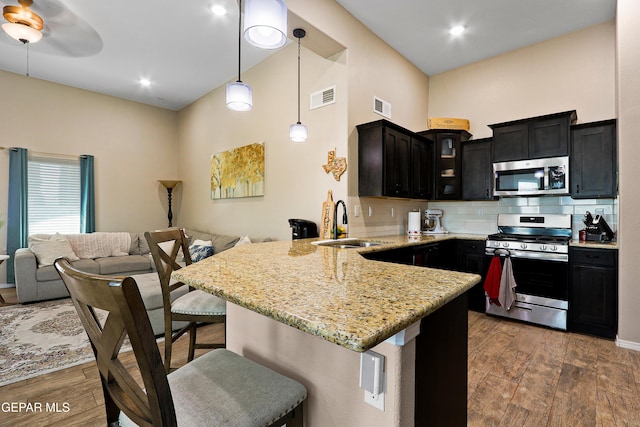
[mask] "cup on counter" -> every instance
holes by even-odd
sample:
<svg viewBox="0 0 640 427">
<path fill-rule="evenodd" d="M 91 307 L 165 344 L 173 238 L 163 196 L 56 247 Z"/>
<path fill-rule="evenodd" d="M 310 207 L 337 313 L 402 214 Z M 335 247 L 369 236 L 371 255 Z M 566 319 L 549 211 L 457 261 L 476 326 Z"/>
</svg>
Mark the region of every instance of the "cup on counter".
<svg viewBox="0 0 640 427">
<path fill-rule="evenodd" d="M 586 241 L 587 236 L 587 232 L 586 229 L 581 229 L 583 230 L 579 230 L 579 241 L 583 242 Z"/>
</svg>

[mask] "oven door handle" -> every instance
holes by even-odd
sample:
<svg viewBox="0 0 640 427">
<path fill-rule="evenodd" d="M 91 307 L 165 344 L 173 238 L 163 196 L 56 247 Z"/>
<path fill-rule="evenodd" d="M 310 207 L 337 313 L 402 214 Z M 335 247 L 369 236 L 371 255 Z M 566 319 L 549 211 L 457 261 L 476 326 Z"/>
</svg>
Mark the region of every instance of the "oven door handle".
<svg viewBox="0 0 640 427">
<path fill-rule="evenodd" d="M 501 248 L 497 248 L 493 250 L 493 255 L 504 256 L 510 257 L 511 255 L 511 251 Z"/>
</svg>

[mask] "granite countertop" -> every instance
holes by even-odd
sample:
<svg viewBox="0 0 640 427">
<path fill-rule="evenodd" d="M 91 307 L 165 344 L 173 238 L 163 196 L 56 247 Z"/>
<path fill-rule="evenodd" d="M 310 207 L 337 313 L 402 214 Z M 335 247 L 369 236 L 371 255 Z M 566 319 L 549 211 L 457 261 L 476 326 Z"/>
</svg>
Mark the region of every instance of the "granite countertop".
<svg viewBox="0 0 640 427">
<path fill-rule="evenodd" d="M 605 242 L 593 241 L 585 241 L 573 240 L 570 242 L 570 246 L 575 247 L 593 248 L 598 249 L 618 249 L 618 242 L 616 241 Z"/>
<path fill-rule="evenodd" d="M 230 302 L 354 351 L 363 352 L 380 343 L 440 308 L 478 283 L 480 275 L 368 260 L 360 253 L 379 251 L 455 238 L 473 238 L 481 240 L 487 236 L 451 234 L 413 238 L 405 236 L 388 236 L 365 238 L 370 241 L 383 242 L 380 246 L 358 249 L 339 249 L 311 244 L 314 239 L 269 242 L 238 246 L 174 272 L 173 278 L 218 296 Z"/>
</svg>

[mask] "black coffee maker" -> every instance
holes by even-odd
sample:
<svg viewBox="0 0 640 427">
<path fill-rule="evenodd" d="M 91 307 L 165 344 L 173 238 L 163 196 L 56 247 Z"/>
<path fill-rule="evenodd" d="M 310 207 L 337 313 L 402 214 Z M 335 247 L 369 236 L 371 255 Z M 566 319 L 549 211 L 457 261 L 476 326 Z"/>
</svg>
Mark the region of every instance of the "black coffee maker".
<svg viewBox="0 0 640 427">
<path fill-rule="evenodd" d="M 316 224 L 314 222 L 302 219 L 288 219 L 289 223 L 292 230 L 292 239 L 294 240 L 308 238 L 319 237 L 319 236 Z"/>
</svg>

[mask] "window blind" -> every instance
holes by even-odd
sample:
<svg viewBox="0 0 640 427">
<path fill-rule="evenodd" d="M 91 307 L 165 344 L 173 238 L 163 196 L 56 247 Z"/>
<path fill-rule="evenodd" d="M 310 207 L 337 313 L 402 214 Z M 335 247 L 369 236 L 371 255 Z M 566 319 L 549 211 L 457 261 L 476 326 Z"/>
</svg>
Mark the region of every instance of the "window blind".
<svg viewBox="0 0 640 427">
<path fill-rule="evenodd" d="M 57 232 L 70 234 L 80 232 L 80 164 L 79 159 L 35 156 L 30 154 L 28 162 L 28 224 L 29 234 L 42 233 L 52 234 Z"/>
</svg>

